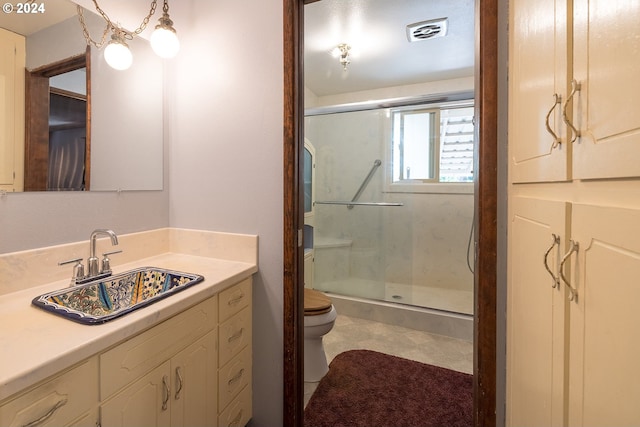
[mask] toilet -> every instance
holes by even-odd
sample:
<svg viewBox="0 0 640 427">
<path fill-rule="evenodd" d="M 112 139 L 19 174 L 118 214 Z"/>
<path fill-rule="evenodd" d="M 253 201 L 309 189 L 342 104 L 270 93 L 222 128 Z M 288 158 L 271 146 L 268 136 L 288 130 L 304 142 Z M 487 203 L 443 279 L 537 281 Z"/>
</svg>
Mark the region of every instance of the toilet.
<svg viewBox="0 0 640 427">
<path fill-rule="evenodd" d="M 328 365 L 323 343 L 323 337 L 333 328 L 337 313 L 329 298 L 324 294 L 316 290 L 305 288 L 304 291 L 304 382 L 318 382 L 328 371 Z"/>
</svg>

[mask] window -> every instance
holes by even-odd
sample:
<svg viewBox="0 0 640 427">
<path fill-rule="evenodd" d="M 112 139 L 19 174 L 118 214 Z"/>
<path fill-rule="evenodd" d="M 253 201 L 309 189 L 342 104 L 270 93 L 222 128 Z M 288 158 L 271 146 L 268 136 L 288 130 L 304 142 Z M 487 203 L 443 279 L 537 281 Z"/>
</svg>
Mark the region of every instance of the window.
<svg viewBox="0 0 640 427">
<path fill-rule="evenodd" d="M 473 181 L 474 147 L 473 106 L 428 109 L 420 108 L 394 110 L 392 114 L 393 137 L 392 160 L 393 168 L 392 183 L 434 183 L 443 182 L 456 183 Z"/>
</svg>

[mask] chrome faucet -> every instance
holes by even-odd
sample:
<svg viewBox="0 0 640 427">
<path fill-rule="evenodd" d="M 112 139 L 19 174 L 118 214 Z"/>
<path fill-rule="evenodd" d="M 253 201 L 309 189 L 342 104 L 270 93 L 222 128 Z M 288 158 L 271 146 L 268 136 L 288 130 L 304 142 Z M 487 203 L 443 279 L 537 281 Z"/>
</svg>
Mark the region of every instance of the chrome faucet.
<svg viewBox="0 0 640 427">
<path fill-rule="evenodd" d="M 110 260 L 108 256 L 113 254 L 123 252 L 120 250 L 103 253 L 102 264 L 100 270 L 98 267 L 98 259 L 96 256 L 96 241 L 99 235 L 105 235 L 109 237 L 113 246 L 118 245 L 118 239 L 116 234 L 112 230 L 106 229 L 95 229 L 90 236 L 90 255 L 87 261 L 87 274 L 85 275 L 85 270 L 82 262 L 83 258 L 77 258 L 70 260 L 59 262 L 58 265 L 64 265 L 74 263 L 73 273 L 70 286 L 73 286 L 89 282 L 98 279 L 110 276 L 112 272 L 110 265 Z"/>
<path fill-rule="evenodd" d="M 91 278 L 98 275 L 102 273 L 109 273 L 111 272 L 100 271 L 98 267 L 98 259 L 96 256 L 96 240 L 99 235 L 105 235 L 110 237 L 112 245 L 114 246 L 118 245 L 118 239 L 116 234 L 112 230 L 106 229 L 96 229 L 91 233 L 90 238 L 90 255 L 87 261 L 87 277 Z"/>
</svg>

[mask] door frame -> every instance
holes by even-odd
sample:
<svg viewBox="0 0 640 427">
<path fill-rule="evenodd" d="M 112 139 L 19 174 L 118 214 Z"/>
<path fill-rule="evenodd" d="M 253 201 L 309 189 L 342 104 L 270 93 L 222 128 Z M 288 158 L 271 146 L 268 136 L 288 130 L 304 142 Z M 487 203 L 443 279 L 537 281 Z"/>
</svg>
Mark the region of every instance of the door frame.
<svg viewBox="0 0 640 427">
<path fill-rule="evenodd" d="M 25 69 L 25 142 L 24 191 L 47 191 L 49 160 L 49 105 L 50 89 L 49 78 L 55 76 L 86 67 L 86 135 L 85 144 L 84 175 L 85 191 L 90 191 L 91 145 L 91 51 L 88 45 L 84 53 L 30 70 Z"/>
<path fill-rule="evenodd" d="M 496 424 L 497 282 L 498 116 L 498 0 L 475 0 L 476 41 L 475 46 L 475 127 L 478 154 L 475 167 L 476 251 L 474 285 L 474 357 L 473 370 L 474 426 L 490 426 Z M 302 182 L 304 131 L 303 33 L 304 5 L 319 0 L 283 0 L 284 109 L 283 150 L 284 154 L 283 317 L 283 425 L 288 427 L 303 426 L 303 372 L 303 261 L 302 228 L 304 224 Z"/>
</svg>

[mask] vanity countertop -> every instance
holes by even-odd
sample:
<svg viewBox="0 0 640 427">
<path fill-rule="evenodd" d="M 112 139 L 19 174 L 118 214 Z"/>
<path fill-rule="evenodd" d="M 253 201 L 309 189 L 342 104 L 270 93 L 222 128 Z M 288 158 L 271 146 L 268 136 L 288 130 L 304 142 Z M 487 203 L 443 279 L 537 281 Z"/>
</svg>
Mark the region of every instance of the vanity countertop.
<svg viewBox="0 0 640 427">
<path fill-rule="evenodd" d="M 32 305 L 31 300 L 38 295 L 69 286 L 69 280 L 58 281 L 0 296 L 0 386 L 0 401 L 53 375 L 188 308 L 257 272 L 257 264 L 249 262 L 241 262 L 169 252 L 113 267 L 115 274 L 138 267 L 156 267 L 203 275 L 204 281 L 167 298 L 100 325 L 83 325 L 45 311 Z"/>
</svg>

